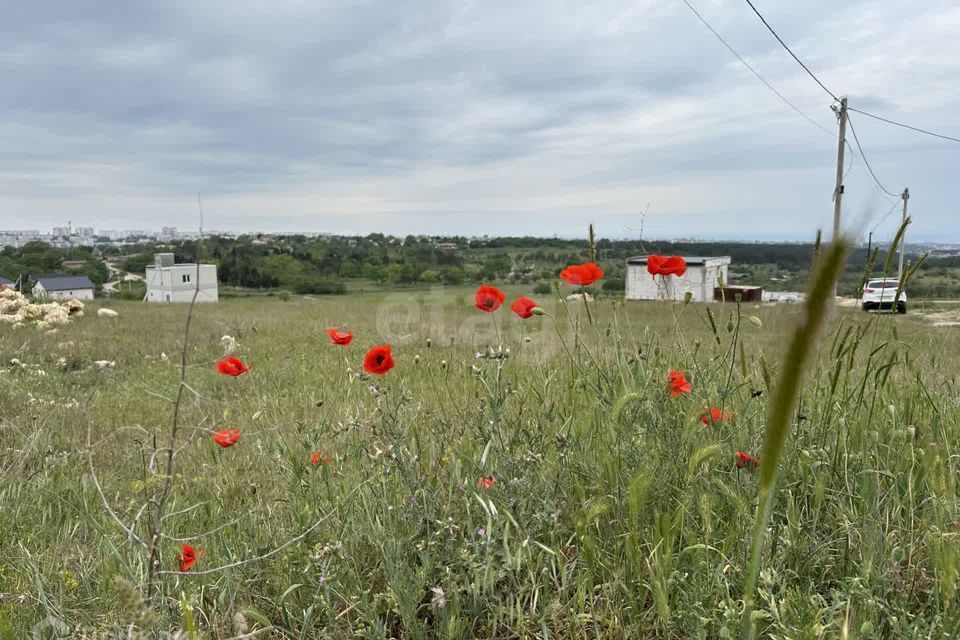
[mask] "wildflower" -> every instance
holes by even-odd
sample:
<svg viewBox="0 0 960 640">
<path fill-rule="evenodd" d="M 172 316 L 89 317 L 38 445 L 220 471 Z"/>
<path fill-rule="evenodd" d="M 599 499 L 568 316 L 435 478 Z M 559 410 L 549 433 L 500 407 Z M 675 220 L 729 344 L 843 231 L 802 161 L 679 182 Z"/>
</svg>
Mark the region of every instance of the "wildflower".
<svg viewBox="0 0 960 640">
<path fill-rule="evenodd" d="M 520 296 L 512 303 L 510 309 L 520 317 L 524 319 L 530 318 L 533 314 L 533 309 L 537 308 L 536 302 L 523 296 Z"/>
<path fill-rule="evenodd" d="M 316 465 L 321 463 L 325 464 L 329 464 L 331 460 L 330 455 L 326 454 L 322 451 L 317 451 L 312 454 L 310 458 L 311 464 Z"/>
<path fill-rule="evenodd" d="M 237 377 L 249 371 L 250 367 L 237 358 L 232 356 L 224 358 L 217 362 L 216 367 L 221 374 Z"/>
<path fill-rule="evenodd" d="M 482 487 L 484 489 L 490 489 L 493 485 L 497 483 L 497 479 L 492 475 L 487 476 L 483 476 L 479 477 L 477 481 L 478 487 Z"/>
<path fill-rule="evenodd" d="M 749 466 L 756 467 L 759 465 L 759 460 L 755 457 L 739 450 L 735 455 L 735 461 L 736 467 L 741 469 Z"/>
<path fill-rule="evenodd" d="M 668 374 L 668 383 L 670 387 L 670 396 L 673 397 L 683 394 L 687 394 L 692 391 L 692 387 L 691 383 L 687 381 L 684 374 L 674 370 Z"/>
<path fill-rule="evenodd" d="M 687 266 L 684 258 L 677 256 L 666 257 L 657 255 L 649 255 L 647 259 L 647 268 L 649 273 L 653 276 L 659 275 L 664 276 L 672 275 L 681 276 L 685 274 Z"/>
<path fill-rule="evenodd" d="M 213 434 L 214 441 L 222 448 L 229 448 L 238 442 L 240 438 L 240 431 L 236 429 L 231 429 L 227 430 L 222 430 Z"/>
<path fill-rule="evenodd" d="M 432 595 L 431 602 L 431 607 L 435 609 L 443 608 L 446 604 L 446 595 L 443 589 L 439 587 L 435 587 L 431 588 Z"/>
<path fill-rule="evenodd" d="M 338 331 L 334 328 L 329 328 L 327 331 L 333 344 L 343 346 L 348 346 L 351 342 L 353 337 L 352 332 L 342 332 Z"/>
<path fill-rule="evenodd" d="M 179 572 L 186 572 L 194 566 L 197 560 L 197 557 L 203 557 L 203 550 L 198 552 L 190 545 L 186 543 L 182 544 L 181 555 L 179 559 Z"/>
<path fill-rule="evenodd" d="M 504 293 L 495 287 L 487 285 L 482 285 L 477 290 L 475 296 L 475 304 L 478 309 L 487 312 L 493 312 L 503 303 L 506 297 Z"/>
<path fill-rule="evenodd" d="M 579 265 L 571 265 L 560 272 L 560 278 L 569 284 L 574 285 L 587 286 L 604 277 L 603 271 L 593 261 Z"/>
<path fill-rule="evenodd" d="M 727 419 L 728 416 L 723 413 L 719 408 L 710 408 L 708 413 L 705 413 L 700 419 L 701 422 L 706 425 L 716 424 Z"/>
<path fill-rule="evenodd" d="M 363 369 L 367 372 L 376 375 L 383 375 L 394 367 L 394 362 L 391 352 L 391 348 L 389 344 L 378 346 L 374 346 L 366 354 L 363 365 Z"/>
<path fill-rule="evenodd" d="M 238 343 L 236 339 L 232 336 L 228 335 L 221 336 L 221 343 L 223 347 L 225 355 L 229 355 L 236 352 L 238 348 Z"/>
</svg>

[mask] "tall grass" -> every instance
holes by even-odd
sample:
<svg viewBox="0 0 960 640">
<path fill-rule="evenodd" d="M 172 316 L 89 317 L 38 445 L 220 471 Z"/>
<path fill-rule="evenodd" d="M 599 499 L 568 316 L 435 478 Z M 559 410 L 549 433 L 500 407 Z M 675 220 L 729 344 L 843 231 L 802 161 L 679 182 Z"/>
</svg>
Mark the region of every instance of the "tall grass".
<svg viewBox="0 0 960 640">
<path fill-rule="evenodd" d="M 340 638 L 732 638 L 740 635 L 746 605 L 761 637 L 949 638 L 957 630 L 956 588 L 960 563 L 955 447 L 960 429 L 959 334 L 925 326 L 914 318 L 838 312 L 818 334 L 801 307 L 595 303 L 591 325 L 581 305 L 538 300 L 548 314 L 523 321 L 499 310 L 500 347 L 489 320 L 471 307 L 467 290 L 439 290 L 411 298 L 400 293 L 326 300 L 232 300 L 196 309 L 187 359 L 188 401 L 181 406 L 182 433 L 198 434 L 179 456 L 166 511 L 172 514 L 158 550 L 162 569 L 175 571 L 181 538 L 205 553 L 190 574 L 163 574 L 162 596 L 149 616 L 138 598 L 143 552 L 104 510 L 86 464 L 86 428 L 103 492 L 127 525 L 156 484 L 141 455 L 169 424 L 184 308 L 119 302 L 114 323 L 88 316 L 51 335 L 24 330 L 0 333 L 0 523 L 0 634 L 19 639 L 48 617 L 89 635 L 133 628 L 159 633 L 193 629 L 197 637 L 227 638 L 266 628 L 265 637 Z M 807 376 L 790 411 L 772 410 L 783 381 L 803 368 L 788 342 L 798 324 L 815 335 Z M 224 333 L 236 337 L 251 374 L 227 381 L 213 371 Z M 356 374 L 366 346 L 391 341 L 398 366 L 381 379 Z M 221 451 L 204 430 L 236 427 L 244 434 L 237 446 Z M 345 350 L 328 344 L 325 328 L 352 324 L 355 342 Z M 694 392 L 670 398 L 666 373 L 686 371 Z M 729 419 L 709 426 L 699 420 L 708 408 L 722 406 Z M 735 467 L 738 450 L 760 457 L 759 469 Z M 768 429 L 786 423 L 790 435 L 771 443 Z M 331 464 L 311 465 L 310 453 L 329 452 Z M 825 270 L 833 258 L 826 248 L 817 263 Z M 46 373 L 8 365 L 13 357 Z"/>
</svg>

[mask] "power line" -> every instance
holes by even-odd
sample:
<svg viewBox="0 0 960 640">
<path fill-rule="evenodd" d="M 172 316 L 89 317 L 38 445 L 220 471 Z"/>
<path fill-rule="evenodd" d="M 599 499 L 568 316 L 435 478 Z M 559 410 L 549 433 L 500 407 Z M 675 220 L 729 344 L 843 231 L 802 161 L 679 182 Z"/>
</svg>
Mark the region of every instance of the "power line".
<svg viewBox="0 0 960 640">
<path fill-rule="evenodd" d="M 836 135 L 825 127 L 811 118 L 788 99 L 769 82 L 733 48 L 707 20 L 692 5 L 688 0 L 681 0 L 700 21 L 749 71 L 788 106 L 802 117 L 832 138 Z M 858 156 L 857 152 L 846 139 L 844 142 L 851 155 L 851 162 L 844 175 L 844 182 L 852 170 Z"/>
<path fill-rule="evenodd" d="M 797 56 L 777 33 L 758 10 L 751 0 L 745 0 L 753 11 L 771 33 L 783 47 L 806 72 L 822 89 L 836 101 L 840 101 L 837 95 L 828 89 L 820 80 Z M 889 119 L 852 107 L 847 109 L 889 124 L 897 126 L 942 139 L 960 143 L 960 138 L 950 136 L 930 131 L 925 129 Z"/>
<path fill-rule="evenodd" d="M 816 76 L 794 53 L 770 25 L 750 0 L 746 0 L 747 3 L 767 28 L 779 42 L 783 47 L 806 72 L 826 93 L 832 97 L 834 101 L 839 101 L 839 98 L 822 83 Z"/>
<path fill-rule="evenodd" d="M 852 107 L 848 107 L 848 110 L 856 112 L 883 122 L 908 129 L 935 137 L 960 143 L 960 139 L 945 135 L 940 134 L 899 122 L 895 121 L 867 112 Z"/>
<path fill-rule="evenodd" d="M 759 80 L 788 106 L 812 124 L 832 137 L 836 134 L 830 131 L 825 127 L 814 120 L 795 105 L 771 84 L 731 46 L 687 0 L 681 0 L 690 10 L 717 39 Z"/>
<path fill-rule="evenodd" d="M 874 171 L 866 157 L 856 133 L 852 119 L 848 117 L 848 123 L 849 125 L 861 157 L 865 165 L 874 181 L 883 192 L 892 197 L 899 197 L 900 194 L 893 193 L 884 187 L 877 177 Z"/>
<path fill-rule="evenodd" d="M 890 216 L 895 209 L 897 209 L 900 204 L 899 202 L 894 202 L 894 203 L 885 215 L 871 228 L 870 233 L 875 232 L 878 227 Z"/>
</svg>

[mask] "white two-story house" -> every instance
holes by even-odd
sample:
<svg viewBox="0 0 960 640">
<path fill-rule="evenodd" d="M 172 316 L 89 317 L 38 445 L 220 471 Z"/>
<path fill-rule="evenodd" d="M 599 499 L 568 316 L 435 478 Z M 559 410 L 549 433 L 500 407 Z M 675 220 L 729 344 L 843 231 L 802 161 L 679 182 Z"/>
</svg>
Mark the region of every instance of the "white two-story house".
<svg viewBox="0 0 960 640">
<path fill-rule="evenodd" d="M 208 264 L 182 263 L 176 264 L 172 253 L 157 253 L 154 264 L 147 266 L 145 275 L 146 289 L 145 300 L 149 302 L 191 302 L 196 292 L 196 302 L 218 302 L 218 286 L 216 265 Z"/>
</svg>

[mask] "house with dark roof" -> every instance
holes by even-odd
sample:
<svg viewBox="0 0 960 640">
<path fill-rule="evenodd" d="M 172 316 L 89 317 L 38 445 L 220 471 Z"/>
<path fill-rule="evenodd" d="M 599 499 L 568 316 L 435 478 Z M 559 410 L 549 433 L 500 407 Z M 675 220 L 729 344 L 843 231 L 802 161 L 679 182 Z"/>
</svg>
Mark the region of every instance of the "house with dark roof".
<svg viewBox="0 0 960 640">
<path fill-rule="evenodd" d="M 15 282 L 1 276 L 0 277 L 0 286 L 11 288 L 13 288 L 15 283 Z"/>
<path fill-rule="evenodd" d="M 92 300 L 94 296 L 94 285 L 87 276 L 82 276 L 66 273 L 58 273 L 54 274 L 45 274 L 31 275 L 30 279 L 33 284 L 33 295 L 40 298 L 64 300 L 74 299 L 83 300 Z"/>
</svg>

